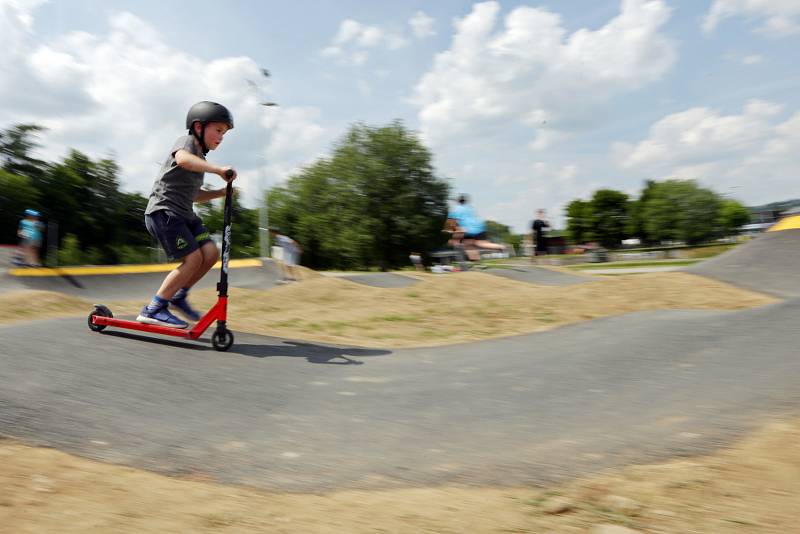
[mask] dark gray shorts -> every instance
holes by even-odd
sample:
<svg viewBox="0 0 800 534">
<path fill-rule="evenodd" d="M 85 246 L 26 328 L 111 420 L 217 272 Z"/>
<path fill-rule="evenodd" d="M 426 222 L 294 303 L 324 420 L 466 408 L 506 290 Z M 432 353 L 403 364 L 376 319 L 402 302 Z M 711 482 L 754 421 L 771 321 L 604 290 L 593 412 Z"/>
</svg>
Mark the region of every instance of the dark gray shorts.
<svg viewBox="0 0 800 534">
<path fill-rule="evenodd" d="M 170 259 L 177 260 L 200 248 L 204 243 L 212 241 L 210 235 L 199 217 L 188 219 L 168 210 L 159 210 L 145 215 L 145 222 L 148 232 L 158 240 Z"/>
<path fill-rule="evenodd" d="M 464 235 L 464 239 L 473 240 L 486 240 L 487 238 L 487 234 L 485 231 L 475 234 L 465 233 Z"/>
</svg>

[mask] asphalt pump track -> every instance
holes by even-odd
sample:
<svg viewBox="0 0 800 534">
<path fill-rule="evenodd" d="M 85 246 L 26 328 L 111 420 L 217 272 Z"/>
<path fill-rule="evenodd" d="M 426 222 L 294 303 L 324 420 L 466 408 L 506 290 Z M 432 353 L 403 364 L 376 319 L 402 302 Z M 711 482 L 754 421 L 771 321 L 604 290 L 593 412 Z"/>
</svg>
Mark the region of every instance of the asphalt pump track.
<svg viewBox="0 0 800 534">
<path fill-rule="evenodd" d="M 437 348 L 386 350 L 334 346 L 238 333 L 232 350 L 219 354 L 207 341 L 189 342 L 109 329 L 99 334 L 88 331 L 84 318 L 35 321 L 0 328 L 0 435 L 100 460 L 171 474 L 202 474 L 215 480 L 283 491 L 308 491 L 444 484 L 509 485 L 544 483 L 586 474 L 609 467 L 708 452 L 731 441 L 772 416 L 796 415 L 800 406 L 800 299 L 793 293 L 800 278 L 779 252 L 800 247 L 800 233 L 789 230 L 779 238 L 767 234 L 716 259 L 714 268 L 726 273 L 725 261 L 737 262 L 752 249 L 758 262 L 745 287 L 758 289 L 760 279 L 766 290 L 786 299 L 776 304 L 743 311 L 665 311 L 632 313 L 529 335 Z M 780 240 L 781 249 L 763 244 Z M 777 276 L 794 277 L 776 285 Z"/>
</svg>

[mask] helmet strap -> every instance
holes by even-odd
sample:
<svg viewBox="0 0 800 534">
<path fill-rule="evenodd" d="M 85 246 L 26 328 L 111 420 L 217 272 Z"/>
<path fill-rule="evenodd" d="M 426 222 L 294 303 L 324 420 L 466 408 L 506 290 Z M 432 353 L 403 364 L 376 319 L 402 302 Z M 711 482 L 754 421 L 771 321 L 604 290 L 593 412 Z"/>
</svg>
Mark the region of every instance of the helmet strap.
<svg viewBox="0 0 800 534">
<path fill-rule="evenodd" d="M 208 154 L 209 150 L 206 145 L 204 140 L 205 128 L 206 125 L 204 123 L 197 121 L 194 123 L 192 123 L 191 133 L 199 142 L 203 151 L 204 156 Z M 196 123 L 199 123 L 201 126 L 200 134 L 198 135 L 195 130 L 194 125 Z"/>
</svg>

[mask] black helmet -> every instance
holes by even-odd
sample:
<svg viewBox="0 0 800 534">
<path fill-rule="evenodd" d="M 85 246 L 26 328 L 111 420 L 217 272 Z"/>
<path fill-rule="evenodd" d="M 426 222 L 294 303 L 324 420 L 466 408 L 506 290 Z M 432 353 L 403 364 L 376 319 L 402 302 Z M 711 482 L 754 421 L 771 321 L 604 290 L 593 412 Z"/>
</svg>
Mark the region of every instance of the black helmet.
<svg viewBox="0 0 800 534">
<path fill-rule="evenodd" d="M 203 101 L 193 105 L 188 112 L 186 120 L 186 129 L 192 129 L 194 122 L 199 122 L 204 125 L 210 122 L 221 122 L 227 124 L 230 130 L 234 128 L 234 123 L 232 115 L 228 109 L 220 104 L 208 101 Z"/>
<path fill-rule="evenodd" d="M 203 126 L 211 122 L 221 122 L 227 124 L 230 130 L 234 128 L 234 124 L 232 115 L 228 109 L 220 104 L 208 101 L 203 101 L 193 105 L 188 112 L 186 122 L 186 128 L 190 130 L 191 134 L 197 138 L 201 145 L 204 154 L 207 154 L 209 150 L 206 145 L 204 138 L 205 130 L 203 127 L 199 135 L 194 131 L 193 126 L 194 122 L 199 122 Z"/>
</svg>

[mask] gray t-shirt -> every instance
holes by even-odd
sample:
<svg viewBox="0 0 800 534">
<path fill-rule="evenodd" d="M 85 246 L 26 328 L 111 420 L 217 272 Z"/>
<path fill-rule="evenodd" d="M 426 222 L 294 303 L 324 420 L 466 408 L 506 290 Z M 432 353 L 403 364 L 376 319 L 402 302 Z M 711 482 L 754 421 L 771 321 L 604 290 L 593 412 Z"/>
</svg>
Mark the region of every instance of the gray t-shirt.
<svg viewBox="0 0 800 534">
<path fill-rule="evenodd" d="M 176 151 L 183 149 L 194 155 L 205 159 L 204 154 L 191 135 L 184 135 L 177 139 L 169 155 L 160 170 L 151 192 L 145 214 L 149 214 L 159 210 L 168 210 L 190 219 L 195 217 L 192 207 L 195 199 L 203 184 L 204 173 L 189 171 L 178 166 L 175 160 Z"/>
</svg>

